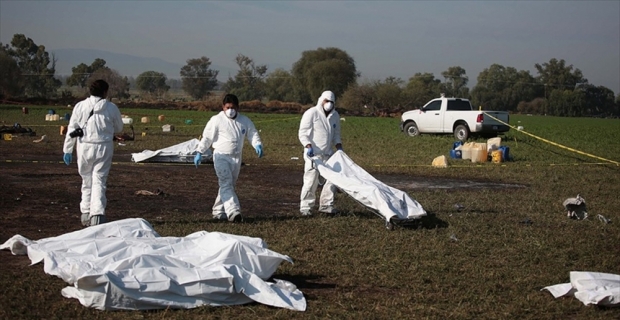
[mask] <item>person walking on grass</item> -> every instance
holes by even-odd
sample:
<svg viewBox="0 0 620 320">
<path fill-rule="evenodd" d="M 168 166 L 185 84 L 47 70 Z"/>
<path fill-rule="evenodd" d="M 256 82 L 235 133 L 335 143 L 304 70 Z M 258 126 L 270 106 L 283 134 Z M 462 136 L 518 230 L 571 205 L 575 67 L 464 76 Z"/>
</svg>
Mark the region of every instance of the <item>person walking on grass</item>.
<svg viewBox="0 0 620 320">
<path fill-rule="evenodd" d="M 72 154 L 75 146 L 77 159 L 78 171 L 82 179 L 80 208 L 81 214 L 81 221 L 84 226 L 98 225 L 106 222 L 105 211 L 107 202 L 106 195 L 107 178 L 111 167 L 114 150 L 114 144 L 113 139 L 115 134 L 123 131 L 123 123 L 120 111 L 116 105 L 106 99 L 109 87 L 108 83 L 103 80 L 96 80 L 89 86 L 90 96 L 76 105 L 71 116 L 63 147 L 63 160 L 67 166 L 72 162 Z"/>
<path fill-rule="evenodd" d="M 202 154 L 213 146 L 213 162 L 219 185 L 219 191 L 212 209 L 212 214 L 214 219 L 237 222 L 242 220 L 240 204 L 235 189 L 242 161 L 242 151 L 245 136 L 251 144 L 260 159 L 263 155 L 262 142 L 253 122 L 247 117 L 239 113 L 239 102 L 237 96 L 230 94 L 226 94 L 223 99 L 221 112 L 211 118 L 206 125 L 195 154 L 194 163 L 196 167 L 202 162 Z"/>
<path fill-rule="evenodd" d="M 312 158 L 315 157 L 325 162 L 333 153 L 332 148 L 334 147 L 338 150 L 342 150 L 342 143 L 340 135 L 340 118 L 338 113 L 335 109 L 335 96 L 333 92 L 329 91 L 324 91 L 318 99 L 317 105 L 305 111 L 302 117 L 298 133 L 299 140 L 304 147 L 304 166 L 303 185 L 300 197 L 300 213 L 304 216 L 308 216 L 312 215 L 312 210 L 316 202 L 316 192 L 319 182 L 319 172 L 315 167 Z M 334 206 L 334 195 L 337 188 L 327 180 L 322 188 L 319 204 L 319 212 L 331 214 L 338 213 Z"/>
</svg>

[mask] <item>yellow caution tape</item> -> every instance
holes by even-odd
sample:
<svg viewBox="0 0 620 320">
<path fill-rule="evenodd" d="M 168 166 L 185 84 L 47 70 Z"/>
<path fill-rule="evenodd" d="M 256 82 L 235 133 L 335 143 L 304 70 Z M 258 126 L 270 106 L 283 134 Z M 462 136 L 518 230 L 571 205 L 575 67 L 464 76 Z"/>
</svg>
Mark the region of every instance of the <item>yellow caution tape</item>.
<svg viewBox="0 0 620 320">
<path fill-rule="evenodd" d="M 580 154 L 600 160 L 606 161 L 620 166 L 620 162 L 615 161 L 604 158 L 571 148 L 560 144 L 535 135 L 522 130 L 518 130 L 513 126 L 509 125 L 509 124 L 504 122 L 485 112 L 482 112 L 487 116 L 505 125 L 509 126 L 509 127 L 529 136 L 555 146 Z"/>
</svg>

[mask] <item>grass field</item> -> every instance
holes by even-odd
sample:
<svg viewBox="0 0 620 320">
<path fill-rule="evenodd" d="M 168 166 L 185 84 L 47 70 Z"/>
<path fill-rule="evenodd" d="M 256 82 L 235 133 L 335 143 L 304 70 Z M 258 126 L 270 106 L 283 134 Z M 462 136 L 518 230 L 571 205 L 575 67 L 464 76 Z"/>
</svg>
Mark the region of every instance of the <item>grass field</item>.
<svg viewBox="0 0 620 320">
<path fill-rule="evenodd" d="M 502 136 L 502 145 L 508 146 L 515 161 L 498 164 L 449 159 L 449 168 L 432 168 L 430 162 L 437 156 L 448 155 L 454 141 L 452 136 L 422 135 L 413 139 L 399 132 L 399 119 L 347 117 L 341 122 L 344 150 L 353 160 L 373 175 L 406 181 L 454 180 L 519 185 L 515 188 L 420 188 L 406 191 L 434 217 L 416 229 L 400 228 L 387 232 L 379 219 L 342 194 L 337 196 L 337 205 L 345 213 L 336 217 L 322 216 L 298 220 L 296 207 L 284 215 L 292 219 L 268 219 L 246 224 L 213 224 L 211 230 L 264 238 L 272 250 L 291 256 L 296 264 L 281 266 L 276 277 L 296 283 L 308 298 L 308 311 L 301 313 L 253 304 L 244 306 L 146 312 L 102 312 L 84 308 L 76 301 L 55 302 L 50 318 L 142 319 L 243 318 L 287 319 L 343 318 L 364 319 L 442 318 L 474 319 L 618 319 L 618 310 L 584 305 L 574 298 L 556 299 L 539 289 L 549 285 L 568 282 L 570 270 L 620 273 L 620 166 L 620 121 L 611 119 L 569 118 L 511 115 L 511 126 L 524 126 L 524 131 L 556 143 L 597 157 L 577 153 L 514 130 Z M 117 152 L 138 152 L 146 149 L 155 150 L 199 136 L 212 112 L 125 109 L 121 111 L 134 119 L 136 140 L 117 147 Z M 285 166 L 301 179 L 302 165 L 290 157 L 301 157 L 302 149 L 296 137 L 301 115 L 248 114 L 259 130 L 265 147 L 265 157 L 257 160 L 247 143 L 244 163 L 266 169 Z M 23 289 L 9 289 L 1 282 L 0 318 L 41 318 L 49 307 L 41 297 L 59 295 L 64 283 L 43 273 L 42 266 L 23 269 L 30 277 L 21 284 Z M 44 120 L 48 109 L 54 108 L 61 116 L 70 111 L 65 107 L 29 107 L 29 114 L 21 114 L 21 106 L 0 106 L 0 121 L 6 125 L 18 123 L 48 137 L 47 143 L 31 147 L 62 155 L 62 139 L 57 128 L 66 121 L 48 122 Z M 156 229 L 163 236 L 182 236 L 196 230 L 196 218 L 171 212 L 170 223 L 159 224 Z M 586 199 L 590 218 L 580 221 L 568 220 L 561 202 L 578 194 Z M 1 158 L 20 160 L 23 144 Z M 245 185 L 247 198 L 260 197 L 262 190 Z M 175 132 L 161 132 L 162 124 L 174 124 Z M 283 189 L 282 201 L 296 202 L 298 198 L 287 196 Z M 596 219 L 598 213 L 614 222 L 606 224 Z M 453 208 L 459 203 L 466 208 L 460 212 Z M 149 117 L 150 123 L 140 123 L 140 117 Z M 14 301 L 28 301 L 27 309 Z M 165 122 L 157 121 L 157 115 L 165 115 Z M 8 166 L 0 164 L 1 170 L 11 170 Z"/>
</svg>

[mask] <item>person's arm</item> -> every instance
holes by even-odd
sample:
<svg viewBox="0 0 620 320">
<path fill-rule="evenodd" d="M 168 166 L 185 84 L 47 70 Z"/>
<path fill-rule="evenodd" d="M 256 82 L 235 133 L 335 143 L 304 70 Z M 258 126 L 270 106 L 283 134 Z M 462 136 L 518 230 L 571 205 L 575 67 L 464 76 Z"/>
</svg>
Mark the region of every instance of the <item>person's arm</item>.
<svg viewBox="0 0 620 320">
<path fill-rule="evenodd" d="M 258 133 L 255 126 L 252 121 L 248 118 L 247 125 L 247 139 L 250 143 L 255 149 L 258 145 L 262 145 L 262 142 Z"/>
<path fill-rule="evenodd" d="M 67 129 L 67 134 L 66 134 L 63 146 L 63 153 L 67 153 L 71 154 L 74 148 L 78 138 L 71 138 L 69 134 L 79 127 L 79 124 L 81 120 L 82 103 L 78 103 L 73 109 L 72 114 Z"/>
<path fill-rule="evenodd" d="M 298 135 L 299 140 L 304 147 L 305 148 L 310 147 L 312 146 L 312 142 L 310 138 L 310 133 L 311 135 L 313 121 L 311 112 L 306 111 L 303 115 L 300 124 Z"/>
<path fill-rule="evenodd" d="M 213 116 L 208 122 L 203 131 L 201 139 L 197 147 L 196 152 L 203 154 L 210 148 L 216 136 L 217 132 L 217 126 L 216 122 L 217 122 L 216 116 Z"/>
</svg>

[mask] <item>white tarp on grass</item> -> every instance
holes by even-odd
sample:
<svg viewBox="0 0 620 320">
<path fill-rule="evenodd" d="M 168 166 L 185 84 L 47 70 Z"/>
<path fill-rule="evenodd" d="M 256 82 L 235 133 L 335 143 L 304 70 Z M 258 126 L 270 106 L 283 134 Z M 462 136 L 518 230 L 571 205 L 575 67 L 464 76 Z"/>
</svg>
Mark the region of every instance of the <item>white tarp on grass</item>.
<svg viewBox="0 0 620 320">
<path fill-rule="evenodd" d="M 405 192 L 389 186 L 376 179 L 356 164 L 342 151 L 338 151 L 324 163 L 320 159 L 315 158 L 315 164 L 319 172 L 324 178 L 332 183 L 355 199 L 363 205 L 374 210 L 383 216 L 387 222 L 394 217 L 400 219 L 416 219 L 426 216 L 426 212 L 418 202 L 412 199 Z"/>
<path fill-rule="evenodd" d="M 291 258 L 268 249 L 262 239 L 215 232 L 200 231 L 183 237 L 160 237 L 146 220 L 140 219 L 125 219 L 87 228 L 59 236 L 33 241 L 19 235 L 14 236 L 1 245 L 0 249 L 9 249 L 14 254 L 27 254 L 33 264 L 44 261 L 44 271 L 48 274 L 57 276 L 72 285 L 62 289 L 62 296 L 78 299 L 82 305 L 102 310 L 136 310 L 178 308 L 193 308 L 205 305 L 215 306 L 244 304 L 256 301 L 267 305 L 301 311 L 306 310 L 306 301 L 302 293 L 292 283 L 281 280 L 268 281 L 283 260 L 292 263 Z"/>
<path fill-rule="evenodd" d="M 586 305 L 593 304 L 603 306 L 620 306 L 620 275 L 607 273 L 591 272 L 582 272 L 574 271 L 570 273 L 570 283 L 559 284 L 546 287 L 542 289 L 550 292 L 555 298 L 572 295 Z"/>
<path fill-rule="evenodd" d="M 196 148 L 199 143 L 199 139 L 193 139 L 188 141 L 154 151 L 149 150 L 145 150 L 139 153 L 132 153 L 132 161 L 137 162 L 170 162 L 193 163 L 194 157 L 196 154 Z M 203 163 L 212 161 L 212 154 L 210 148 L 205 155 L 203 153 L 202 161 Z"/>
</svg>

